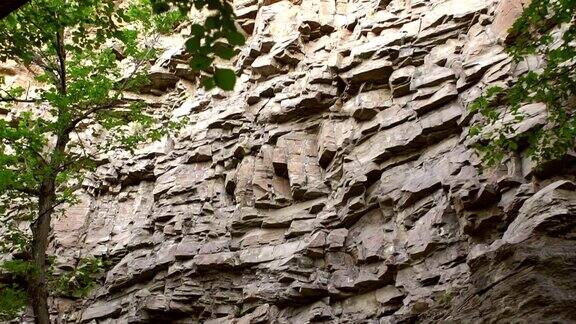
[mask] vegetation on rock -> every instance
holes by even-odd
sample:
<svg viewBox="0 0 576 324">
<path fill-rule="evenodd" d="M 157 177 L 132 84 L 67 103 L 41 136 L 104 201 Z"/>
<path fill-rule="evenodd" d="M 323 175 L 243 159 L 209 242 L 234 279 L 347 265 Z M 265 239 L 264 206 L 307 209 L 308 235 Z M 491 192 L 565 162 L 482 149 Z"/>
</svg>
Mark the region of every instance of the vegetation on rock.
<svg viewBox="0 0 576 324">
<path fill-rule="evenodd" d="M 575 147 L 576 135 L 576 116 L 574 112 L 576 104 L 576 0 L 533 0 L 513 25 L 509 32 L 507 51 L 517 63 L 530 60 L 534 61 L 543 60 L 543 64 L 535 69 L 529 69 L 510 85 L 506 84 L 491 87 L 479 98 L 471 104 L 470 109 L 481 114 L 485 118 L 471 127 L 470 134 L 475 136 L 481 134 L 482 138 L 477 147 L 487 165 L 493 165 L 503 160 L 510 152 L 521 151 L 538 163 L 560 158 Z M 542 103 L 546 105 L 547 116 L 545 122 L 525 132 L 518 134 L 519 123 L 529 117 L 522 108 L 531 103 Z"/>
<path fill-rule="evenodd" d="M 224 90 L 233 90 L 236 78 L 234 71 L 226 68 L 220 68 L 214 65 L 214 61 L 218 57 L 225 60 L 231 60 L 236 55 L 236 47 L 244 45 L 246 37 L 238 30 L 234 19 L 235 15 L 229 0 L 152 0 L 155 11 L 161 13 L 169 10 L 174 7 L 178 7 L 181 12 L 188 12 L 193 8 L 197 10 L 207 9 L 210 13 L 202 25 L 194 23 L 191 27 L 191 35 L 186 42 L 186 50 L 191 56 L 189 63 L 194 70 L 202 72 L 201 83 L 207 89 L 218 87 Z"/>
</svg>

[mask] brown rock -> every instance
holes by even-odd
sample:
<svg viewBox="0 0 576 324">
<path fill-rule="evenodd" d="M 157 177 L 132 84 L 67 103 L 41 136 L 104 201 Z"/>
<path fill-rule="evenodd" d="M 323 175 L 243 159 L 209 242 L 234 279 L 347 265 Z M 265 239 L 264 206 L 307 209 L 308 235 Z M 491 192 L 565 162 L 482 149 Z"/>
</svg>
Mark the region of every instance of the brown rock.
<svg viewBox="0 0 576 324">
<path fill-rule="evenodd" d="M 387 84 L 393 71 L 392 67 L 392 63 L 385 58 L 375 60 L 371 60 L 356 67 L 340 75 L 349 84 L 358 86 L 362 83 Z"/>
</svg>

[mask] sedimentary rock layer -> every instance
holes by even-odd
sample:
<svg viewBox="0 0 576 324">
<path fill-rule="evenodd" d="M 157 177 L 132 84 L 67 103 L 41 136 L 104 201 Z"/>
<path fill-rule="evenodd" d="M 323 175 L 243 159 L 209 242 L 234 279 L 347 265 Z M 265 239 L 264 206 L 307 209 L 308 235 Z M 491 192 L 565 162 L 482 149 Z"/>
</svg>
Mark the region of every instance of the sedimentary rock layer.
<svg viewBox="0 0 576 324">
<path fill-rule="evenodd" d="M 471 147 L 475 139 L 468 136 L 469 123 L 474 117 L 465 109 L 488 85 L 509 82 L 535 64 L 511 62 L 501 44 L 523 1 L 461 0 L 304 0 L 298 1 L 238 0 L 234 2 L 241 26 L 250 36 L 236 63 L 240 76 L 235 92 L 191 93 L 185 101 L 176 101 L 175 117 L 189 116 L 190 124 L 181 136 L 165 140 L 129 159 L 110 159 L 85 186 L 82 202 L 56 221 L 52 249 L 61 264 L 73 265 L 79 257 L 100 256 L 110 263 L 101 284 L 85 302 L 56 300 L 53 310 L 58 322 L 107 323 L 291 323 L 326 322 L 332 323 L 473 322 L 576 321 L 575 238 L 576 189 L 570 163 L 537 171 L 529 159 L 514 156 L 499 167 L 481 171 L 479 158 Z M 195 80 L 179 55 L 182 43 L 164 54 L 150 91 L 161 96 L 182 80 Z M 526 108 L 532 115 L 518 127 L 518 134 L 540 124 L 547 110 L 535 106 Z"/>
</svg>

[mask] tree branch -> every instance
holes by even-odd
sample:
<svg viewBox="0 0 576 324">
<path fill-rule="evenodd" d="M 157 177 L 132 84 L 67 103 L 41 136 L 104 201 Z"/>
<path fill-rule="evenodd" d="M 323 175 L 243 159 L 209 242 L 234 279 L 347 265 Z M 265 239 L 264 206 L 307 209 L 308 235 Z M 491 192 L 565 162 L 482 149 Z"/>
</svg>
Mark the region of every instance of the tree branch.
<svg viewBox="0 0 576 324">
<path fill-rule="evenodd" d="M 45 55 L 41 54 L 33 58 L 32 62 L 37 65 L 45 71 L 52 79 L 55 85 L 58 85 L 57 69 L 50 64 L 53 62 L 49 62 L 45 57 L 44 58 L 40 57 Z M 30 71 L 35 74 L 36 74 L 34 71 L 27 67 L 29 71 Z M 48 62 L 43 61 L 47 60 Z"/>
<path fill-rule="evenodd" d="M 78 124 L 91 115 L 101 110 L 111 108 L 125 101 L 118 99 L 112 101 L 107 104 L 96 106 L 92 108 L 87 110 L 82 114 L 76 118 L 71 121 L 67 128 L 64 129 L 64 133 L 68 134 L 72 132 Z"/>
<path fill-rule="evenodd" d="M 8 184 L 7 190 L 13 190 L 18 192 L 32 196 L 38 197 L 40 194 L 39 190 L 27 187 L 27 186 L 15 184 L 13 182 L 12 184 Z"/>
<path fill-rule="evenodd" d="M 63 33 L 63 29 L 61 27 L 56 34 L 56 42 L 55 46 L 59 63 L 60 87 L 61 94 L 65 94 L 67 90 L 66 79 L 66 65 L 65 67 L 66 53 L 64 47 Z"/>
<path fill-rule="evenodd" d="M 0 102 L 12 102 L 29 103 L 34 103 L 42 100 L 38 99 L 26 99 L 8 98 L 0 97 Z"/>
<path fill-rule="evenodd" d="M 8 97 L 0 97 L 0 102 L 23 102 L 32 103 L 37 102 L 42 100 L 38 99 L 20 99 L 15 97 L 5 90 L 0 88 L 0 91 L 4 92 Z"/>
<path fill-rule="evenodd" d="M 30 228 L 32 229 L 36 226 L 37 222 L 41 219 L 41 217 L 52 212 L 55 208 L 62 204 L 66 203 L 66 200 L 61 200 L 57 201 L 45 211 L 37 216 L 37 218 L 30 224 Z"/>
<path fill-rule="evenodd" d="M 128 85 L 128 83 L 134 76 L 146 61 L 146 57 L 152 52 L 153 48 L 152 45 L 148 50 L 143 59 L 138 61 L 130 75 L 126 78 L 124 80 L 120 86 L 116 91 L 116 95 L 108 104 L 97 106 L 87 110 L 82 114 L 76 118 L 71 121 L 69 125 L 64 131 L 64 133 L 68 134 L 72 132 L 78 124 L 91 115 L 99 111 L 114 107 L 119 104 L 125 102 L 121 98 L 121 96 L 126 89 Z M 154 40 L 154 43 L 158 41 L 160 35 L 157 35 Z"/>
</svg>

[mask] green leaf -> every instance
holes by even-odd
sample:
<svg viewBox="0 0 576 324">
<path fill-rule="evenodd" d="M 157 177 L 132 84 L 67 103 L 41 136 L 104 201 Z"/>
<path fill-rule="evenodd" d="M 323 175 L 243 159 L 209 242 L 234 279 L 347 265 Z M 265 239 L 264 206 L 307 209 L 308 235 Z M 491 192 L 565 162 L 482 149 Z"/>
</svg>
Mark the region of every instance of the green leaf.
<svg viewBox="0 0 576 324">
<path fill-rule="evenodd" d="M 196 55 L 195 55 L 191 58 L 189 63 L 190 65 L 193 69 L 198 71 L 205 70 L 209 69 L 214 59 L 204 55 L 198 54 Z"/>
<path fill-rule="evenodd" d="M 233 48 L 229 45 L 225 43 L 219 42 L 218 42 L 214 44 L 213 49 L 214 53 L 221 58 L 227 60 L 229 60 L 234 57 L 235 54 Z"/>
<path fill-rule="evenodd" d="M 217 68 L 215 71 L 214 76 L 214 80 L 217 86 L 224 90 L 230 91 L 233 90 L 236 82 L 236 77 L 235 72 L 229 69 L 221 69 Z"/>
<path fill-rule="evenodd" d="M 197 36 L 202 36 L 205 34 L 205 30 L 203 26 L 199 24 L 193 24 L 191 27 L 191 34 Z"/>
<path fill-rule="evenodd" d="M 13 320 L 23 310 L 27 303 L 28 299 L 27 294 L 25 290 L 17 286 L 8 286 L 2 284 L 0 287 L 0 320 L 7 321 Z"/>
<path fill-rule="evenodd" d="M 216 87 L 216 83 L 213 77 L 203 76 L 201 80 L 201 83 L 204 88 L 209 91 Z"/>
<path fill-rule="evenodd" d="M 210 16 L 208 17 L 207 17 L 204 24 L 205 28 L 211 30 L 220 28 L 221 24 L 219 18 L 216 16 Z"/>
<path fill-rule="evenodd" d="M 244 36 L 244 35 L 237 31 L 233 31 L 226 35 L 226 38 L 231 45 L 239 46 L 243 46 L 245 44 L 246 40 Z"/>
<path fill-rule="evenodd" d="M 197 52 L 201 45 L 201 38 L 196 36 L 195 36 L 188 38 L 185 43 L 185 47 L 187 51 L 193 53 Z"/>
</svg>

